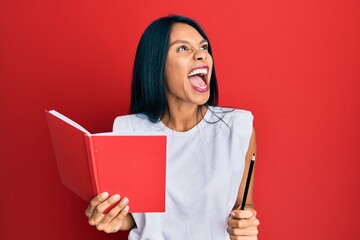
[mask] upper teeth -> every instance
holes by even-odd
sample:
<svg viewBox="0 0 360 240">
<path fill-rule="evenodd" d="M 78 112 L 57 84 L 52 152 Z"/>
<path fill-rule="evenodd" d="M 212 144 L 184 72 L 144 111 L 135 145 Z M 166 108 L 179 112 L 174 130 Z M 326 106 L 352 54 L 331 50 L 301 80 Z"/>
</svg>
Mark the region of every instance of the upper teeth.
<svg viewBox="0 0 360 240">
<path fill-rule="evenodd" d="M 208 73 L 208 69 L 206 68 L 198 68 L 200 69 L 196 69 L 191 72 L 188 76 L 189 76 L 198 75 L 196 74 L 204 75 Z"/>
</svg>

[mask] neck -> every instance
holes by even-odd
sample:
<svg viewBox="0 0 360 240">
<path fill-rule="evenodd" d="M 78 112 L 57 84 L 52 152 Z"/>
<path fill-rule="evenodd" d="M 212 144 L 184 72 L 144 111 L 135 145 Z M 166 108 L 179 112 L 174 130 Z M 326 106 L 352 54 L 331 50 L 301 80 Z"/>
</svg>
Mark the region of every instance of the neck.
<svg viewBox="0 0 360 240">
<path fill-rule="evenodd" d="M 191 129 L 201 121 L 205 114 L 207 109 L 207 107 L 203 105 L 199 106 L 195 105 L 190 107 L 188 106 L 181 107 L 179 106 L 170 108 L 161 120 L 167 127 L 173 130 L 181 132 L 187 131 Z"/>
</svg>

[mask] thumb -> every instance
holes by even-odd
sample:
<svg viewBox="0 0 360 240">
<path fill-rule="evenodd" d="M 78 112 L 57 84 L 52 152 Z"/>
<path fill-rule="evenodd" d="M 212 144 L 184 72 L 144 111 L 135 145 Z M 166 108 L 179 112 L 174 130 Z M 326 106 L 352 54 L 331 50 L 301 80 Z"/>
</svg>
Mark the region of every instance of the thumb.
<svg viewBox="0 0 360 240">
<path fill-rule="evenodd" d="M 253 211 L 250 210 L 252 209 L 246 209 L 244 210 L 240 210 L 239 212 L 240 218 L 245 219 L 247 219 L 253 217 L 254 215 Z"/>
<path fill-rule="evenodd" d="M 249 205 L 247 205 L 244 210 L 239 210 L 239 214 L 240 218 L 251 218 L 256 216 L 257 214 L 256 210 L 251 206 Z"/>
<path fill-rule="evenodd" d="M 230 215 L 232 217 L 230 218 L 239 219 L 247 219 L 251 218 L 255 215 L 253 211 L 251 209 L 247 209 L 243 210 L 237 209 L 238 210 L 233 210 Z"/>
</svg>

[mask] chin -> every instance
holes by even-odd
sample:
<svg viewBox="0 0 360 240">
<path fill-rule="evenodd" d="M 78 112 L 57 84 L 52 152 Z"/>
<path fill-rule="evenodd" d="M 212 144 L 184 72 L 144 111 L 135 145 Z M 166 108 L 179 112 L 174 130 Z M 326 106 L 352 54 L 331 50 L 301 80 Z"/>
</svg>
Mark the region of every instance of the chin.
<svg viewBox="0 0 360 240">
<path fill-rule="evenodd" d="M 207 96 L 202 96 L 198 98 L 195 100 L 196 104 L 200 106 L 200 105 L 204 105 L 208 102 L 209 98 L 210 95 L 208 94 L 205 95 Z"/>
</svg>

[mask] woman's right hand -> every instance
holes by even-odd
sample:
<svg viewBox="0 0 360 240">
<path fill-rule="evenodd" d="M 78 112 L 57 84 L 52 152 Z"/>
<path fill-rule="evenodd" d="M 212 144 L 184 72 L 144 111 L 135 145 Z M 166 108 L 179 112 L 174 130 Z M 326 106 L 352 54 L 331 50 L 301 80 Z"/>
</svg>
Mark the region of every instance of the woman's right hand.
<svg viewBox="0 0 360 240">
<path fill-rule="evenodd" d="M 116 194 L 109 197 L 109 194 L 107 192 L 103 192 L 92 199 L 89 204 L 85 212 L 86 216 L 88 217 L 88 221 L 90 225 L 95 226 L 98 230 L 103 231 L 107 233 L 112 233 L 116 232 L 120 230 L 130 230 L 135 224 L 131 214 L 128 214 L 129 208 L 128 204 L 129 200 L 125 197 L 117 204 L 107 213 L 104 212 L 111 206 L 120 200 L 120 195 Z"/>
</svg>

